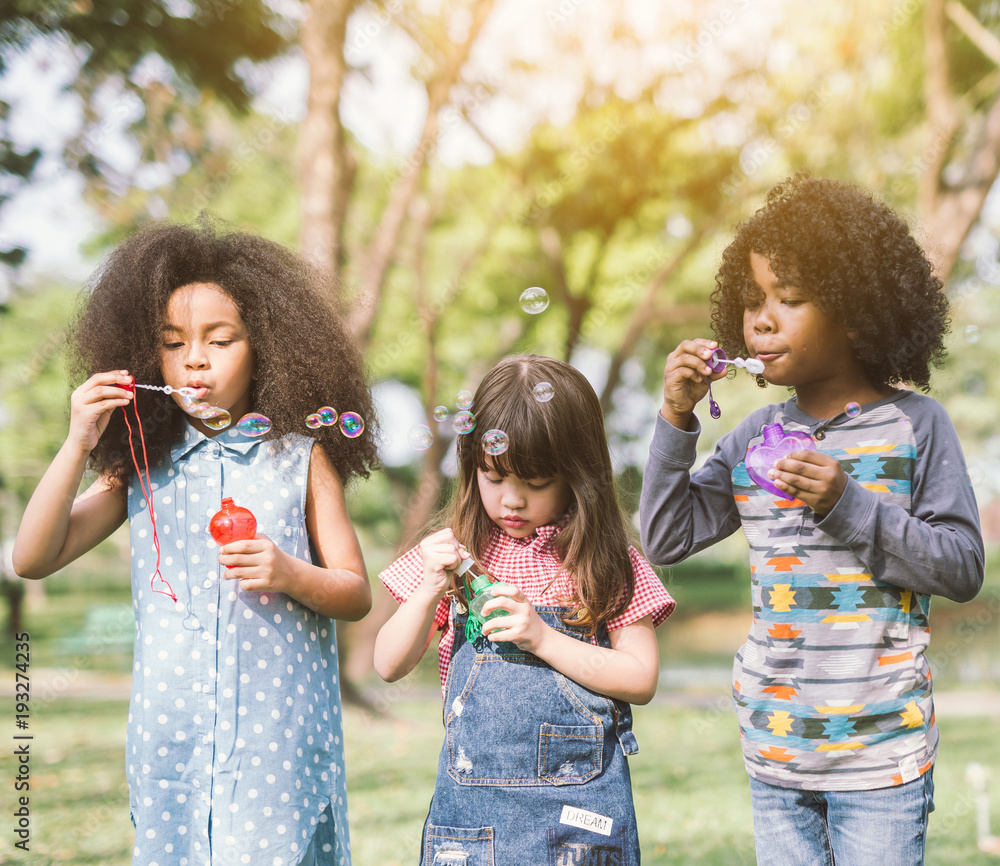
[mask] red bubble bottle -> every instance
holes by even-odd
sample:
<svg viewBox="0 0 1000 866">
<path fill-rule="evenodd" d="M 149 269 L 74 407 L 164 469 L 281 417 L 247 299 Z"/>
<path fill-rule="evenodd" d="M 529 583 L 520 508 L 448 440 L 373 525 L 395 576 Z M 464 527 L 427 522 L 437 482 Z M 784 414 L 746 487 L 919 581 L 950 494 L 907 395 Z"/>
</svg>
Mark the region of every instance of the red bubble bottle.
<svg viewBox="0 0 1000 866">
<path fill-rule="evenodd" d="M 226 497 L 221 500 L 221 508 L 212 518 L 209 524 L 209 531 L 217 543 L 222 546 L 234 541 L 255 538 L 257 523 L 253 514 L 249 509 L 236 505 L 231 497 Z"/>
</svg>

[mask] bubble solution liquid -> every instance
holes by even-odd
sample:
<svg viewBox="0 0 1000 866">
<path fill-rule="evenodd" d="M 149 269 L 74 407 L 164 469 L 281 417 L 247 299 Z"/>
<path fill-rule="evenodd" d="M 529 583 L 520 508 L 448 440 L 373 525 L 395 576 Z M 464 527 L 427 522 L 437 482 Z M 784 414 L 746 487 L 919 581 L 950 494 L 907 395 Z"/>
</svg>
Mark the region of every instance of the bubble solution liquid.
<svg viewBox="0 0 1000 866">
<path fill-rule="evenodd" d="M 483 574 L 473 574 L 470 586 L 473 596 L 469 606 L 470 612 L 483 621 L 509 615 L 508 611 L 504 609 L 499 609 L 484 617 L 482 613 L 483 606 L 494 597 L 492 591 L 493 580 L 487 572 Z M 458 574 L 463 575 L 471 568 L 474 562 L 471 558 L 467 558 L 459 565 Z"/>
<path fill-rule="evenodd" d="M 231 497 L 226 497 L 221 500 L 221 508 L 212 518 L 209 524 L 209 531 L 217 543 L 222 546 L 234 541 L 255 538 L 257 523 L 252 512 L 248 509 L 236 505 Z"/>
</svg>

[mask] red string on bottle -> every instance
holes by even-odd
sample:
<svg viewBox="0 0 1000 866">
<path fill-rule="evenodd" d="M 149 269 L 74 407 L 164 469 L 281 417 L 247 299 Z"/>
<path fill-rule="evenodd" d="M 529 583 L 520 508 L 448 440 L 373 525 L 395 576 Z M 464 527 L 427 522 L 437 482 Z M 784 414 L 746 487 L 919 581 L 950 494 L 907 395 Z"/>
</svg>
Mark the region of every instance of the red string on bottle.
<svg viewBox="0 0 1000 866">
<path fill-rule="evenodd" d="M 142 426 L 137 403 L 138 388 L 132 390 L 133 395 L 132 404 L 138 427 L 144 461 L 143 469 L 139 467 L 132 440 L 132 428 L 128 418 L 127 407 L 123 407 L 125 422 L 129 432 L 129 445 L 133 463 L 135 467 L 152 525 L 154 547 L 156 552 L 156 567 L 150 581 L 150 587 L 152 591 L 169 596 L 174 602 L 178 600 L 170 584 L 160 575 L 160 546 L 156 527 L 152 496 L 152 488 L 148 470 L 148 460 Z M 156 588 L 157 577 L 166 588 L 165 590 Z M 145 482 L 142 476 L 145 471 Z"/>
</svg>

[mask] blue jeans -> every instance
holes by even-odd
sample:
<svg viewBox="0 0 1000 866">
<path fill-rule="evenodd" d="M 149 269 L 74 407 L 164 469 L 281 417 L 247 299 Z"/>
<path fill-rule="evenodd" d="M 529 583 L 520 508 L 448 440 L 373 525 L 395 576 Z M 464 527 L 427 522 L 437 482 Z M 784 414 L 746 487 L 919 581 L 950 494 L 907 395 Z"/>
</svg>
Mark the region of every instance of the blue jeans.
<svg viewBox="0 0 1000 866">
<path fill-rule="evenodd" d="M 754 822 L 754 835 L 758 866 L 919 866 L 923 864 L 928 814 L 934 810 L 932 768 L 921 777 L 901 786 L 859 791 L 808 791 L 778 787 L 749 778 Z"/>
</svg>

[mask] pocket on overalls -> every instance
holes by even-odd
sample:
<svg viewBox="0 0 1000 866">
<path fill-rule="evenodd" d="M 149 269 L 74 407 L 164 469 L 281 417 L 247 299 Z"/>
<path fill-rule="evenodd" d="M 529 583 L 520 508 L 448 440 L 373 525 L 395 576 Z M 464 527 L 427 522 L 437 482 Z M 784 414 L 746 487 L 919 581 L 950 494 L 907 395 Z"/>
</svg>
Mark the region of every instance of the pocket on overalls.
<svg viewBox="0 0 1000 866">
<path fill-rule="evenodd" d="M 459 828 L 428 824 L 424 842 L 423 863 L 427 866 L 494 866 L 493 829 L 489 827 L 473 828 Z"/>
<path fill-rule="evenodd" d="M 584 784 L 603 770 L 605 734 L 613 722 L 609 713 L 602 713 L 586 705 L 573 690 L 559 687 L 558 681 L 566 679 L 531 654 L 507 655 L 485 654 L 477 658 L 462 693 L 446 709 L 446 743 L 449 777 L 460 786 L 523 786 Z"/>
<path fill-rule="evenodd" d="M 582 784 L 593 778 L 600 772 L 603 749 L 603 728 L 597 725 L 581 726 L 553 725 L 544 722 L 540 729 L 538 771 L 539 777 L 554 785 Z"/>
</svg>

